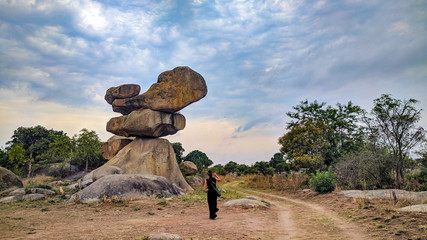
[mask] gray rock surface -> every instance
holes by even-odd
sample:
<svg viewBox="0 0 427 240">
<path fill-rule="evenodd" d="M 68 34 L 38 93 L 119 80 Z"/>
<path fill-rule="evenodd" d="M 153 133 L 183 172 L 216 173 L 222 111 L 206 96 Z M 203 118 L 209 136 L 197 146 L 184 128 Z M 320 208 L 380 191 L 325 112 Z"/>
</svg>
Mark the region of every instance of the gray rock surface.
<svg viewBox="0 0 427 240">
<path fill-rule="evenodd" d="M 19 188 L 15 190 L 10 193 L 9 196 L 21 196 L 25 195 L 25 189 L 23 188 Z"/>
<path fill-rule="evenodd" d="M 113 107 L 113 111 L 121 113 L 126 115 L 137 109 L 150 109 L 165 112 L 173 113 L 178 111 L 192 103 L 197 101 L 206 96 L 207 92 L 207 87 L 204 78 L 198 73 L 188 67 L 177 67 L 172 70 L 161 73 L 158 77 L 158 81 L 149 88 L 145 93 L 131 98 L 119 99 L 114 100 L 112 104 Z"/>
<path fill-rule="evenodd" d="M 148 109 L 139 109 L 141 110 L 136 110 L 127 115 L 110 119 L 106 126 L 106 130 L 114 134 L 126 137 L 132 136 L 139 137 L 160 137 L 174 134 L 178 131 L 184 129 L 185 125 L 185 117 L 180 114 L 174 114 L 157 111 L 155 111 Z"/>
<path fill-rule="evenodd" d="M 9 203 L 21 201 L 23 196 L 21 195 L 17 196 L 11 196 L 5 197 L 0 199 L 0 203 Z"/>
<path fill-rule="evenodd" d="M 423 212 L 427 213 L 427 204 L 418 204 L 420 205 L 416 205 L 408 206 L 403 208 L 397 209 L 397 211 L 410 212 Z"/>
<path fill-rule="evenodd" d="M 117 174 L 123 174 L 124 172 L 123 170 L 116 166 L 108 165 L 101 168 L 95 169 L 92 173 L 92 181 L 94 182 L 103 177 L 108 175 Z"/>
<path fill-rule="evenodd" d="M 224 206 L 230 206 L 246 208 L 269 208 L 269 205 L 265 202 L 257 200 L 245 198 L 241 198 L 243 199 L 236 199 L 228 201 L 224 203 Z"/>
<path fill-rule="evenodd" d="M 204 186 L 204 179 L 202 177 L 198 176 L 187 176 L 186 179 L 187 179 L 189 184 L 192 186 Z"/>
<path fill-rule="evenodd" d="M 0 192 L 5 190 L 9 188 L 16 187 L 21 188 L 23 187 L 23 183 L 22 182 L 14 173 L 7 169 L 2 167 L 0 167 Z"/>
<path fill-rule="evenodd" d="M 53 191 L 48 189 L 40 188 L 31 188 L 31 193 L 34 194 L 41 194 L 49 196 L 53 196 L 57 194 Z"/>
<path fill-rule="evenodd" d="M 43 175 L 55 177 L 65 177 L 71 175 L 80 171 L 80 169 L 76 166 L 69 163 L 50 163 L 52 164 L 48 164 L 38 167 L 34 172 L 35 175 Z"/>
<path fill-rule="evenodd" d="M 162 233 L 158 234 L 152 235 L 147 239 L 152 240 L 185 240 L 182 237 L 176 234 Z"/>
<path fill-rule="evenodd" d="M 101 152 L 104 158 L 108 160 L 114 157 L 121 149 L 134 140 L 134 137 L 126 137 L 115 135 L 108 139 L 107 142 L 104 142 L 101 149 Z"/>
<path fill-rule="evenodd" d="M 183 161 L 179 166 L 181 170 L 182 173 L 187 176 L 189 175 L 193 175 L 193 174 L 197 173 L 198 169 L 196 165 L 193 162 L 189 161 Z"/>
<path fill-rule="evenodd" d="M 341 191 L 337 193 L 348 197 L 358 198 L 375 199 L 393 199 L 393 191 L 395 194 L 397 199 L 404 199 L 416 201 L 422 201 L 426 199 L 427 199 L 427 191 L 421 192 L 411 192 L 403 190 L 395 189 L 385 189 L 381 190 L 364 190 L 366 191 L 358 190 L 351 190 Z"/>
<path fill-rule="evenodd" d="M 137 138 L 126 146 L 114 157 L 102 166 L 97 169 L 100 169 L 109 166 L 115 166 L 123 170 L 123 174 L 147 174 L 161 176 L 166 178 L 179 187 L 185 190 L 192 190 L 191 186 L 186 182 L 178 166 L 173 148 L 167 139 L 157 138 Z"/>
<path fill-rule="evenodd" d="M 27 194 L 23 196 L 22 195 L 22 200 L 26 201 L 27 200 L 33 201 L 42 200 L 46 197 L 45 196 L 44 194 L 35 193 L 33 194 Z"/>
<path fill-rule="evenodd" d="M 141 89 L 139 85 L 135 84 L 126 84 L 116 87 L 112 87 L 107 90 L 104 98 L 110 105 L 116 99 L 120 99 L 133 97 L 138 95 Z"/>
<path fill-rule="evenodd" d="M 184 191 L 165 178 L 160 176 L 148 175 L 126 174 L 115 174 L 106 176 L 93 183 L 89 186 L 71 196 L 70 201 L 77 201 L 85 203 L 94 202 L 98 202 L 104 195 L 108 197 L 116 196 L 123 199 L 134 200 L 147 198 L 156 196 L 160 194 L 164 196 L 176 196 L 184 194 Z"/>
</svg>

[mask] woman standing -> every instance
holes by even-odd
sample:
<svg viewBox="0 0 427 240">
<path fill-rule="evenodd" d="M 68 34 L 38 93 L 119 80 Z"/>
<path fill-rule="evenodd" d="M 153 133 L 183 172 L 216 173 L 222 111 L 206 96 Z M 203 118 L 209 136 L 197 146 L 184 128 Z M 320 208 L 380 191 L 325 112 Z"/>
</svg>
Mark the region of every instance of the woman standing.
<svg viewBox="0 0 427 240">
<path fill-rule="evenodd" d="M 214 178 L 212 175 L 212 171 L 210 170 L 209 169 L 208 174 L 209 178 L 205 179 L 204 187 L 207 192 L 207 197 L 209 208 L 209 215 L 210 219 L 214 220 L 217 216 L 216 214 L 219 210 L 217 207 L 217 194 L 215 190 L 216 186 L 216 182 L 221 180 L 215 172 L 214 174 Z"/>
</svg>

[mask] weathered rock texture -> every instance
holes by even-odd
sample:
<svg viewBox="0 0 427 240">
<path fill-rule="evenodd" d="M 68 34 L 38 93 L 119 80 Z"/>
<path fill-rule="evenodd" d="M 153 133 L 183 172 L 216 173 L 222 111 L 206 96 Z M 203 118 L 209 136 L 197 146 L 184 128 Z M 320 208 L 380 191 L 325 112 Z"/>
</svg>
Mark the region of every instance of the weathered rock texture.
<svg viewBox="0 0 427 240">
<path fill-rule="evenodd" d="M 170 143 L 167 139 L 155 138 L 137 138 L 126 146 L 114 157 L 105 164 L 94 171 L 102 171 L 102 168 L 113 166 L 120 168 L 123 172 L 123 174 L 149 174 L 163 176 L 184 190 L 192 190 L 192 189 L 185 180 L 179 168 L 176 160 L 174 151 Z"/>
<path fill-rule="evenodd" d="M 397 189 L 383 189 L 379 190 L 368 190 L 364 191 L 360 190 L 351 190 L 341 191 L 336 194 L 341 194 L 347 197 L 359 198 L 374 199 L 394 199 L 393 194 L 394 192 L 394 194 L 398 200 L 404 199 L 408 200 L 417 201 L 422 201 L 426 199 L 427 199 L 427 191 L 419 192 L 411 192 L 403 190 Z"/>
<path fill-rule="evenodd" d="M 108 89 L 104 98 L 110 105 L 116 99 L 120 99 L 133 97 L 138 95 L 140 91 L 140 86 L 136 84 L 126 84 L 116 87 L 112 87 Z"/>
<path fill-rule="evenodd" d="M 104 195 L 107 197 L 118 196 L 123 199 L 131 200 L 142 199 L 160 195 L 164 196 L 181 195 L 185 193 L 182 190 L 165 178 L 160 176 L 131 174 L 116 174 L 106 176 L 100 179 L 89 186 L 73 195 L 69 201 L 78 201 L 86 203 L 91 202 L 98 202 Z"/>
<path fill-rule="evenodd" d="M 10 188 L 14 187 L 21 188 L 23 187 L 23 183 L 22 182 L 14 173 L 7 169 L 2 167 L 0 167 L 0 191 L 3 191 Z"/>
<path fill-rule="evenodd" d="M 113 111 L 124 114 L 128 114 L 135 110 L 143 108 L 172 113 L 179 111 L 190 104 L 197 101 L 206 96 L 207 92 L 207 87 L 204 78 L 198 73 L 188 67 L 176 67 L 175 69 L 161 73 L 158 78 L 158 81 L 149 88 L 148 91 L 142 94 L 131 98 L 117 99 L 112 102 Z"/>
<path fill-rule="evenodd" d="M 179 166 L 181 170 L 182 173 L 187 176 L 190 175 L 197 173 L 198 169 L 196 165 L 193 162 L 189 161 L 183 161 Z"/>
<path fill-rule="evenodd" d="M 224 206 L 230 206 L 228 207 L 235 206 L 245 208 L 268 208 L 270 207 L 268 203 L 262 201 L 250 199 L 248 198 L 243 198 L 241 199 L 236 199 L 228 201 L 224 203 Z"/>
<path fill-rule="evenodd" d="M 110 165 L 109 165 L 104 166 L 104 167 L 96 169 L 92 172 L 92 181 L 94 182 L 99 179 L 103 177 L 108 175 L 119 174 L 123 174 L 124 172 L 123 170 L 118 167 Z"/>
<path fill-rule="evenodd" d="M 104 158 L 108 160 L 112 158 L 124 147 L 131 142 L 134 138 L 130 138 L 114 135 L 104 143 L 103 143 L 101 151 Z"/>
<path fill-rule="evenodd" d="M 185 125 L 185 117 L 180 114 L 172 114 L 163 112 L 155 111 L 148 109 L 141 109 L 132 112 L 128 115 L 113 118 L 108 121 L 106 130 L 117 135 L 128 137 L 130 136 L 149 137 L 159 137 L 174 134 L 178 131 L 184 129 Z"/>
</svg>

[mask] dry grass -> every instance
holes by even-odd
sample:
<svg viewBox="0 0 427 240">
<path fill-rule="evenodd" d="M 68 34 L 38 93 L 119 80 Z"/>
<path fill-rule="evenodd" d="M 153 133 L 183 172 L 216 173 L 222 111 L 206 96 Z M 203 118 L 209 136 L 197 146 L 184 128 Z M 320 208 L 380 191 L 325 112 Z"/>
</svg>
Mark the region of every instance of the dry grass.
<svg viewBox="0 0 427 240">
<path fill-rule="evenodd" d="M 53 177 L 42 175 L 38 175 L 30 178 L 23 179 L 23 182 L 24 186 L 32 184 L 46 184 L 55 180 L 57 180 Z"/>
</svg>

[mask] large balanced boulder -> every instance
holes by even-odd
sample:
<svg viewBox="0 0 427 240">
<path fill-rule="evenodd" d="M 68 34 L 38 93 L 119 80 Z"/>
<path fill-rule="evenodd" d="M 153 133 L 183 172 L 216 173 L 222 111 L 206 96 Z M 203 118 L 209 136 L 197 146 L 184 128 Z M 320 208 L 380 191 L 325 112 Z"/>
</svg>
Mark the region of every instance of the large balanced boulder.
<svg viewBox="0 0 427 240">
<path fill-rule="evenodd" d="M 138 95 L 140 91 L 140 86 L 136 84 L 125 84 L 117 87 L 113 87 L 109 88 L 106 92 L 105 99 L 110 105 L 116 99 L 120 99 L 133 97 Z"/>
<path fill-rule="evenodd" d="M 179 111 L 190 104 L 197 101 L 206 96 L 207 92 L 207 87 L 204 78 L 198 73 L 188 67 L 177 67 L 172 70 L 161 73 L 158 77 L 158 81 L 149 88 L 148 91 L 140 95 L 134 97 L 121 99 L 115 99 L 112 103 L 113 111 L 121 113 L 125 115 L 130 113 L 135 110 L 143 108 L 172 113 Z"/>
<path fill-rule="evenodd" d="M 0 192 L 13 187 L 21 188 L 23 187 L 23 183 L 22 182 L 14 173 L 7 169 L 2 167 L 0 167 Z"/>
<path fill-rule="evenodd" d="M 157 138 L 137 138 L 126 146 L 114 157 L 102 166 L 92 172 L 99 171 L 104 167 L 113 166 L 117 167 L 123 171 L 123 174 L 148 174 L 162 176 L 166 178 L 184 190 L 192 190 L 191 186 L 186 182 L 181 172 L 177 163 L 174 151 L 170 143 L 167 139 Z"/>
<path fill-rule="evenodd" d="M 189 175 L 193 175 L 193 174 L 197 173 L 198 169 L 196 165 L 193 162 L 189 161 L 183 161 L 179 166 L 181 170 L 182 173 L 187 176 Z"/>
<path fill-rule="evenodd" d="M 176 196 L 184 194 L 182 190 L 164 177 L 151 175 L 127 174 L 116 174 L 103 177 L 89 186 L 73 195 L 70 199 L 70 201 L 77 201 L 85 203 L 93 202 L 97 202 L 105 196 L 107 197 L 111 197 L 115 196 L 127 200 L 134 200 L 154 197 L 158 195 L 167 196 Z"/>
<path fill-rule="evenodd" d="M 107 124 L 106 130 L 114 134 L 127 137 L 131 136 L 148 137 L 160 137 L 169 135 L 174 134 L 178 131 L 184 129 L 185 125 L 185 117 L 180 114 L 172 114 L 163 112 L 155 111 L 148 109 L 141 109 L 132 112 L 128 115 L 112 118 Z"/>
<path fill-rule="evenodd" d="M 108 160 L 112 158 L 124 147 L 131 142 L 135 138 L 131 138 L 115 135 L 109 139 L 102 145 L 101 152 L 103 157 Z"/>
</svg>

